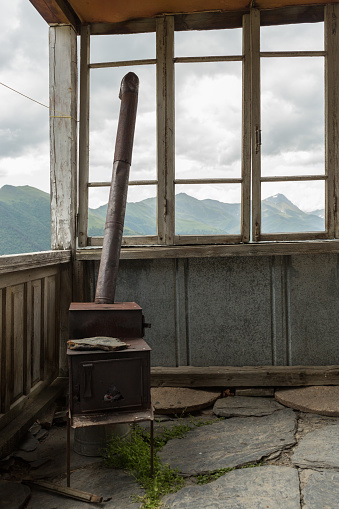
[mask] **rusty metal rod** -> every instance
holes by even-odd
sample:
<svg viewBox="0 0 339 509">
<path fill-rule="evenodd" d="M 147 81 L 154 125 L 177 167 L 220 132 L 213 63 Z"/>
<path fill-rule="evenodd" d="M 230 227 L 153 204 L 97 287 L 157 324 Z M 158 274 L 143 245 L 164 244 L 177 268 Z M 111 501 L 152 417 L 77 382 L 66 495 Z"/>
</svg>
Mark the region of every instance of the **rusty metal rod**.
<svg viewBox="0 0 339 509">
<path fill-rule="evenodd" d="M 114 303 L 115 292 L 117 279 L 125 215 L 130 167 L 131 163 L 138 97 L 139 80 L 135 73 L 130 72 L 122 79 L 119 96 L 121 103 L 115 148 L 112 177 L 105 228 L 102 252 L 97 283 L 95 299 L 95 303 L 106 304 Z"/>
</svg>

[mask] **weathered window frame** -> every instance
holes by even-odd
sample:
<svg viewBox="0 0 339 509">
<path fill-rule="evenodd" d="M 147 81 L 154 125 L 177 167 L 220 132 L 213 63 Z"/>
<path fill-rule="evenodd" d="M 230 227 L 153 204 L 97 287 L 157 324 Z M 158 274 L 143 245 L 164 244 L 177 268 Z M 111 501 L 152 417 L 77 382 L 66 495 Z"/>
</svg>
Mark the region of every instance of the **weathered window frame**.
<svg viewBox="0 0 339 509">
<path fill-rule="evenodd" d="M 102 237 L 87 237 L 88 189 L 94 186 L 108 186 L 109 182 L 90 183 L 88 179 L 89 173 L 89 79 L 90 69 L 96 67 L 109 67 L 156 64 L 157 68 L 157 157 L 158 175 L 157 180 L 130 182 L 130 185 L 157 185 L 157 236 L 124 237 L 122 245 L 129 246 L 176 246 L 194 244 L 236 244 L 249 242 L 251 225 L 250 220 L 252 204 L 252 238 L 254 242 L 277 240 L 285 241 L 327 239 L 334 239 L 339 237 L 336 205 L 338 192 L 338 181 L 335 170 L 339 167 L 339 148 L 335 142 L 339 136 L 337 121 L 339 114 L 339 99 L 336 92 L 339 88 L 339 73 L 337 64 L 339 55 L 339 30 L 333 29 L 339 14 L 339 5 L 328 4 L 320 12 L 317 6 L 317 21 L 324 20 L 325 26 L 325 48 L 323 52 L 302 52 L 311 55 L 321 53 L 325 60 L 325 176 L 320 178 L 325 180 L 325 206 L 326 216 L 324 232 L 314 232 L 261 234 L 261 182 L 268 181 L 272 177 L 262 177 L 260 169 L 261 150 L 252 150 L 256 145 L 256 131 L 260 130 L 260 58 L 268 55 L 260 52 L 260 24 L 272 24 L 265 13 L 261 14 L 258 8 L 242 15 L 243 41 L 243 53 L 240 58 L 243 63 L 242 175 L 240 179 L 198 179 L 198 183 L 240 183 L 242 187 L 242 214 L 240 235 L 204 236 L 175 235 L 175 184 L 187 182 L 175 178 L 174 143 L 175 134 L 174 103 L 175 99 L 174 80 L 174 64 L 181 61 L 206 61 L 206 57 L 198 58 L 174 58 L 174 34 L 176 20 L 174 16 L 159 17 L 156 21 L 156 59 L 92 64 L 89 61 L 90 26 L 82 27 L 81 36 L 80 85 L 79 187 L 78 241 L 79 247 L 102 246 Z M 317 176 L 297 176 L 288 180 L 316 180 Z M 218 59 L 229 60 L 233 57 L 207 57 L 208 62 Z M 286 56 L 293 57 L 292 52 L 286 52 Z M 283 181 L 283 176 L 276 179 Z M 224 28 L 229 28 L 226 22 Z"/>
</svg>

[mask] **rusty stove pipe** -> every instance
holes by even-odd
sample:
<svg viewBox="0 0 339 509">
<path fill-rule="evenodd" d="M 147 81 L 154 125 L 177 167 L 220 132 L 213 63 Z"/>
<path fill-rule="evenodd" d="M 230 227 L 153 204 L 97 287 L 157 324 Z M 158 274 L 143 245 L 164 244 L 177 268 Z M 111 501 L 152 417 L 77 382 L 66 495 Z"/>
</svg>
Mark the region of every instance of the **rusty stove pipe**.
<svg viewBox="0 0 339 509">
<path fill-rule="evenodd" d="M 126 206 L 129 176 L 131 161 L 136 115 L 138 96 L 139 80 L 136 74 L 130 72 L 122 79 L 119 96 L 121 103 L 115 149 L 111 185 L 106 220 L 102 252 L 97 283 L 95 299 L 95 303 L 106 304 L 114 303 L 115 292 L 116 286 Z"/>
</svg>

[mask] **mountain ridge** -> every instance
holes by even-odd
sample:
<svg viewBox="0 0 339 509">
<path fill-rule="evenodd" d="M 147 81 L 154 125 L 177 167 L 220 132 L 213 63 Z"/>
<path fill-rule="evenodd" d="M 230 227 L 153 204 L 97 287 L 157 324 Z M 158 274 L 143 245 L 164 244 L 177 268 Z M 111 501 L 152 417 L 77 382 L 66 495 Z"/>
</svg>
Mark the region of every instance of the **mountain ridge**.
<svg viewBox="0 0 339 509">
<path fill-rule="evenodd" d="M 5 185 L 0 190 L 0 255 L 50 250 L 50 194 L 30 186 L 17 186 Z M 210 199 L 199 200 L 185 193 L 176 194 L 176 235 L 215 235 L 240 234 L 241 208 L 240 203 L 225 203 Z M 305 231 L 324 231 L 324 210 L 320 209 L 307 213 L 302 211 L 282 194 L 278 194 L 262 200 L 262 231 L 266 233 L 282 231 L 288 232 Z M 124 231 L 124 235 L 156 235 L 156 198 L 148 198 L 139 202 L 127 202 Z M 98 236 L 103 235 L 107 208 L 107 203 L 95 209 L 89 209 L 89 236 Z"/>
</svg>

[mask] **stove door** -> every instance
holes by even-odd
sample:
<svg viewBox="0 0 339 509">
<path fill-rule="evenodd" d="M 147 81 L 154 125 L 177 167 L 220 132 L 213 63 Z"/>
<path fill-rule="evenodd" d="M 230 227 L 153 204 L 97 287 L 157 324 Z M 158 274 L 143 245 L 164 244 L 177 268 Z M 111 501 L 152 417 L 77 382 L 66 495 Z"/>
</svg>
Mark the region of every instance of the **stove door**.
<svg viewBox="0 0 339 509">
<path fill-rule="evenodd" d="M 79 363 L 80 397 L 80 408 L 81 412 L 110 410 L 126 410 L 129 408 L 134 409 L 143 405 L 143 369 L 144 359 L 136 357 L 137 358 L 126 358 L 99 360 L 84 362 Z"/>
</svg>

